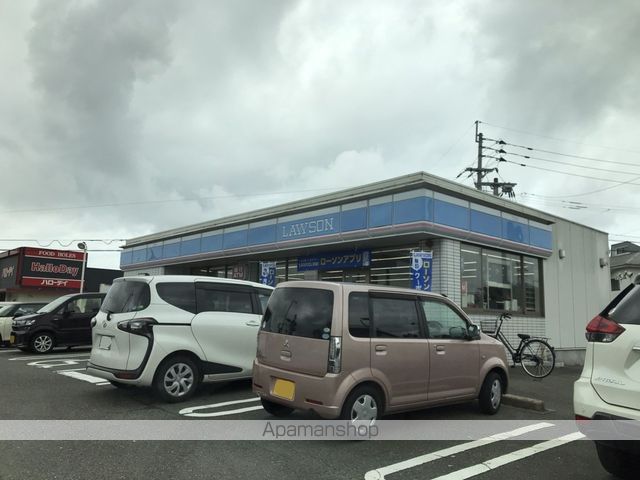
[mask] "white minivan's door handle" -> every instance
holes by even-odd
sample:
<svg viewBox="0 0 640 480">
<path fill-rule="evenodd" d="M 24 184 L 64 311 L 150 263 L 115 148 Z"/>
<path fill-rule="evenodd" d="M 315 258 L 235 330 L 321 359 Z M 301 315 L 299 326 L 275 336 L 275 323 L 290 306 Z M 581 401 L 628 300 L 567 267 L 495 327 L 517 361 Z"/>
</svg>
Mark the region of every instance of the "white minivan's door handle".
<svg viewBox="0 0 640 480">
<path fill-rule="evenodd" d="M 640 351 L 640 345 L 636 345 L 632 347 L 632 350 L 636 351 Z"/>
<path fill-rule="evenodd" d="M 247 324 L 245 325 L 249 326 L 253 326 L 258 327 L 260 326 L 260 322 L 258 321 L 249 321 L 245 323 Z"/>
</svg>

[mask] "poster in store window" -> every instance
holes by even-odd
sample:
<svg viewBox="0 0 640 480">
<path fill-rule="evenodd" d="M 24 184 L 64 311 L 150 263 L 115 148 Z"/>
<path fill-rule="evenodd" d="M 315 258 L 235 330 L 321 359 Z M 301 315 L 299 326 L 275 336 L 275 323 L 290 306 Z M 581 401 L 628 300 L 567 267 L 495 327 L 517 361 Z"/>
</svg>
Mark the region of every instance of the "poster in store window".
<svg viewBox="0 0 640 480">
<path fill-rule="evenodd" d="M 411 264 L 412 288 L 425 291 L 431 291 L 432 283 L 432 260 L 433 256 L 431 251 L 412 251 Z"/>
<path fill-rule="evenodd" d="M 276 272 L 276 262 L 260 262 L 260 283 L 271 286 L 275 286 Z"/>
</svg>

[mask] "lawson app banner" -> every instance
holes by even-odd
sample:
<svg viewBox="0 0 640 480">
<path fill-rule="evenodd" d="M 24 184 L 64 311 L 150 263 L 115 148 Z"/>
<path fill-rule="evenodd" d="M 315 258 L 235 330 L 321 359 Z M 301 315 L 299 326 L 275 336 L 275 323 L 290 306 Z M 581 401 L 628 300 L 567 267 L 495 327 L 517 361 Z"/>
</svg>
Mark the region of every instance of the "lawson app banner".
<svg viewBox="0 0 640 480">
<path fill-rule="evenodd" d="M 432 262 L 433 256 L 431 251 L 414 251 L 412 254 L 411 268 L 412 284 L 412 288 L 414 289 L 426 291 L 431 291 L 432 281 Z"/>
<path fill-rule="evenodd" d="M 297 266 L 297 271 L 328 270 L 350 268 L 357 268 L 368 267 L 370 264 L 371 254 L 371 250 L 353 250 L 355 251 L 322 253 L 314 256 L 298 257 Z"/>
</svg>

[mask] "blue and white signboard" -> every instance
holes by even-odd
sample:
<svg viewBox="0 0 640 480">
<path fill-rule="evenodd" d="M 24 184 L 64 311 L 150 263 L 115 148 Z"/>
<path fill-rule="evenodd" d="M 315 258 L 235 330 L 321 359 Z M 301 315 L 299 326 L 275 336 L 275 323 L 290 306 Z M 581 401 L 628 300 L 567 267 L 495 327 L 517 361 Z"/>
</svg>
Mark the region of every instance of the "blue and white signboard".
<svg viewBox="0 0 640 480">
<path fill-rule="evenodd" d="M 431 291 L 432 283 L 432 251 L 414 251 L 412 254 L 411 264 L 412 286 L 413 289 L 427 291 Z"/>
<path fill-rule="evenodd" d="M 370 267 L 371 250 L 353 250 L 346 252 L 336 252 L 322 253 L 317 255 L 304 257 L 298 257 L 297 266 L 297 271 L 328 270 L 350 269 Z"/>
<path fill-rule="evenodd" d="M 276 274 L 276 262 L 260 262 L 260 283 L 270 286 L 275 286 Z"/>
</svg>

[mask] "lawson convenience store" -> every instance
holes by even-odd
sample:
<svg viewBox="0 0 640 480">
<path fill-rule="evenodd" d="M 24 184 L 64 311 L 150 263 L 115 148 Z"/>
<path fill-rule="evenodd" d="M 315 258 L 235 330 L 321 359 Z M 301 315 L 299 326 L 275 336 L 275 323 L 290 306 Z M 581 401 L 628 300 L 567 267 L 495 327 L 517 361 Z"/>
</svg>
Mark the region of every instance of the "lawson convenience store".
<svg viewBox="0 0 640 480">
<path fill-rule="evenodd" d="M 558 360 L 567 364 L 580 363 L 585 352 L 584 325 L 609 299 L 608 235 L 603 232 L 422 172 L 338 192 L 128 240 L 121 255 L 121 268 L 128 274 L 185 274 L 218 276 L 276 283 L 288 280 L 316 279 L 343 282 L 361 282 L 412 288 L 412 259 L 416 252 L 430 252 L 432 256 L 430 290 L 451 296 L 476 321 L 492 321 L 499 312 L 509 311 L 514 320 L 504 328 L 513 339 L 518 332 L 549 337 L 558 349 Z M 264 265 L 271 266 L 270 275 L 265 276 Z"/>
</svg>

